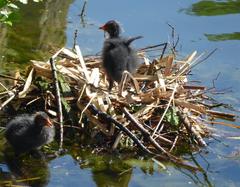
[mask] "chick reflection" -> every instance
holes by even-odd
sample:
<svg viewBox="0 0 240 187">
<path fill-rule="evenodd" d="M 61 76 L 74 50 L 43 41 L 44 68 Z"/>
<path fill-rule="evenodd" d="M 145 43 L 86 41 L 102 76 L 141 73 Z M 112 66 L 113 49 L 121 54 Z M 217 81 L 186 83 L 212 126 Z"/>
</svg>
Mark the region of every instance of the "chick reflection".
<svg viewBox="0 0 240 187">
<path fill-rule="evenodd" d="M 111 169 L 104 169 L 106 170 L 96 171 L 92 170 L 93 178 L 93 179 L 98 187 L 112 186 L 117 187 L 127 187 L 130 185 L 128 185 L 131 179 L 132 171 L 132 169 L 126 170 L 127 171 L 118 172 Z"/>
<path fill-rule="evenodd" d="M 91 169 L 93 181 L 95 182 L 96 186 L 101 187 L 111 186 L 118 187 L 128 187 L 132 174 L 132 167 L 125 163 L 123 157 L 122 159 L 110 156 L 105 155 L 99 156 L 101 155 L 93 155 L 89 156 L 89 154 L 85 152 L 86 153 L 82 152 L 81 156 L 77 155 L 80 157 L 78 158 L 79 164 L 81 169 L 89 168 Z"/>
<path fill-rule="evenodd" d="M 4 180 L 12 181 L 11 182 L 10 187 L 13 183 L 15 185 L 26 186 L 30 186 L 37 187 L 46 186 L 48 183 L 50 175 L 49 173 L 48 166 L 46 162 L 44 157 L 33 158 L 32 156 L 26 156 L 16 157 L 15 154 L 7 151 L 5 151 L 4 158 L 5 156 L 5 160 L 10 172 L 10 178 Z M 40 153 L 38 153 L 38 155 L 43 155 Z"/>
</svg>

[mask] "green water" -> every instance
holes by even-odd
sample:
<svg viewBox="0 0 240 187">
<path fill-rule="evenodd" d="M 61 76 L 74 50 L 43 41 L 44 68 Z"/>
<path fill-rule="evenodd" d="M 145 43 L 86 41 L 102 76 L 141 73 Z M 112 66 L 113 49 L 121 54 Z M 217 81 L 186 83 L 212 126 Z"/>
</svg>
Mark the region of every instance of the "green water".
<svg viewBox="0 0 240 187">
<path fill-rule="evenodd" d="M 78 30 L 77 42 L 80 46 L 84 55 L 98 53 L 101 49 L 104 38 L 103 33 L 98 30 L 99 25 L 111 19 L 116 19 L 121 22 L 125 30 L 123 35 L 128 36 L 141 35 L 145 38 L 135 42 L 135 47 L 139 48 L 168 41 L 172 30 L 166 25 L 169 23 L 174 26 L 177 33 L 180 37 L 179 50 L 181 54 L 186 55 L 196 50 L 200 53 L 218 48 L 217 52 L 193 70 L 192 80 L 201 80 L 203 85 L 211 87 L 214 79 L 220 74 L 215 82 L 216 89 L 220 91 L 227 88 L 229 91 L 224 94 L 215 95 L 214 97 L 224 103 L 228 103 L 236 109 L 233 113 L 239 114 L 240 106 L 240 62 L 240 42 L 239 38 L 240 26 L 240 1 L 201 1 L 191 0 L 187 1 L 175 0 L 149 1 L 125 0 L 121 1 L 113 0 L 100 1 L 96 0 L 88 0 L 85 19 L 81 20 L 79 16 L 83 4 L 82 0 L 68 1 L 59 0 L 53 1 L 47 0 L 41 3 L 32 3 L 22 6 L 19 13 L 20 19 L 15 22 L 13 27 L 0 26 L 0 73 L 11 75 L 20 68 L 21 72 L 29 64 L 31 59 L 40 60 L 46 60 L 58 49 L 64 46 L 72 48 L 74 32 Z M 207 140 L 209 146 L 198 153 L 191 155 L 187 154 L 183 156 L 195 166 L 201 167 L 202 171 L 196 172 L 164 162 L 166 170 L 152 160 L 127 154 L 103 155 L 92 153 L 90 149 L 81 148 L 78 144 L 70 145 L 65 145 L 68 150 L 62 157 L 50 158 L 43 160 L 37 160 L 30 157 L 25 157 L 17 161 L 4 151 L 4 141 L 0 142 L 0 182 L 13 181 L 17 179 L 32 179 L 32 182 L 21 182 L 20 185 L 45 186 L 96 186 L 100 187 L 111 186 L 129 186 L 133 187 L 146 186 L 240 186 L 239 171 L 240 173 L 239 146 L 239 130 L 218 126 L 216 132 L 224 137 L 217 137 L 217 140 L 211 138 Z M 7 85 L 13 82 L 0 78 L 0 81 Z M 7 116 L 0 115 L 3 127 Z M 234 124 L 239 125 L 238 118 Z"/>
<path fill-rule="evenodd" d="M 62 46 L 66 43 L 66 39 L 65 30 L 67 23 L 66 19 L 67 13 L 71 0 L 65 1 L 47 1 L 39 3 L 35 3 L 31 2 L 27 5 L 19 5 L 20 10 L 18 15 L 18 19 L 14 23 L 14 27 L 1 26 L 0 41 L 0 54 L 1 58 L 0 69 L 14 69 L 14 67 L 22 67 L 27 64 L 30 64 L 29 60 L 36 59 L 43 60 L 47 60 L 55 50 Z"/>
</svg>

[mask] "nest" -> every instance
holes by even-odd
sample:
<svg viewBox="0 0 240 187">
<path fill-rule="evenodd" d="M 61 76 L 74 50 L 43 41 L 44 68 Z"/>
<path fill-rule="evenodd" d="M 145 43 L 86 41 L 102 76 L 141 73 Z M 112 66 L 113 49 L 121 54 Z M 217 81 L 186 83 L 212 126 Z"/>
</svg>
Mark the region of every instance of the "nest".
<svg viewBox="0 0 240 187">
<path fill-rule="evenodd" d="M 138 51 L 139 58 L 141 58 L 143 62 L 134 75 L 124 71 L 121 83 L 115 85 L 111 92 L 108 91 L 108 82 L 101 64 L 101 56 L 91 56 L 83 57 L 81 53 L 80 49 L 77 45 L 74 51 L 64 48 L 58 51 L 48 62 L 36 61 L 32 61 L 31 69 L 28 73 L 25 81 L 18 81 L 15 87 L 10 91 L 8 90 L 9 98 L 2 100 L 1 109 L 15 99 L 22 101 L 27 105 L 36 103 L 41 98 L 44 102 L 45 111 L 54 116 L 58 116 L 60 131 L 61 145 L 63 137 L 63 126 L 64 117 L 62 112 L 63 108 L 67 114 L 71 109 L 78 115 L 78 123 L 70 126 L 77 129 L 87 128 L 86 126 L 107 139 L 108 140 L 100 145 L 117 150 L 123 140 L 130 140 L 131 144 L 128 145 L 152 155 L 161 155 L 165 158 L 178 162 L 179 160 L 175 155 L 177 150 L 186 145 L 194 149 L 207 145 L 203 138 L 209 136 L 209 130 L 207 124 L 212 122 L 206 120 L 210 118 L 221 117 L 235 118 L 234 115 L 220 112 L 212 110 L 211 105 L 206 102 L 209 98 L 206 94 L 206 89 L 204 86 L 194 85 L 188 82 L 188 75 L 192 68 L 199 60 L 200 56 L 195 52 L 184 58 L 178 59 L 175 53 L 163 54 L 158 58 L 150 60 L 145 53 L 146 48 Z"/>
</svg>

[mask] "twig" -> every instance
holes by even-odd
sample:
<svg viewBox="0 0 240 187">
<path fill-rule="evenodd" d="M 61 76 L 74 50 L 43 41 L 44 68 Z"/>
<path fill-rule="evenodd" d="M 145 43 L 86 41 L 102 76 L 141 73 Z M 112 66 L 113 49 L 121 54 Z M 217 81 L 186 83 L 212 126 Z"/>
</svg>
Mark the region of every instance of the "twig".
<svg viewBox="0 0 240 187">
<path fill-rule="evenodd" d="M 130 130 L 125 127 L 120 123 L 114 119 L 109 115 L 98 110 L 95 106 L 91 104 L 90 106 L 89 104 L 89 109 L 90 109 L 93 115 L 97 115 L 110 123 L 114 124 L 116 126 L 122 131 L 129 137 L 133 140 L 133 142 L 137 145 L 145 152 L 151 155 L 154 155 L 154 153 L 153 153 L 141 143 L 141 142 Z"/>
<path fill-rule="evenodd" d="M 154 158 L 152 158 L 152 161 L 162 168 L 162 169 L 166 170 L 167 169 L 165 165 L 161 162 L 158 160 Z"/>
<path fill-rule="evenodd" d="M 179 34 L 175 43 L 175 29 L 171 24 L 167 23 L 167 24 L 172 30 L 172 34 L 171 32 L 172 36 L 171 34 L 172 40 L 172 48 L 173 52 L 176 52 L 176 47 L 179 41 Z"/>
<path fill-rule="evenodd" d="M 218 111 L 210 110 L 205 111 L 210 114 L 224 118 L 228 118 L 233 119 L 237 116 L 235 114 L 222 112 Z"/>
<path fill-rule="evenodd" d="M 212 80 L 213 88 L 217 88 L 215 86 L 215 80 L 216 82 L 219 77 L 221 73 L 222 72 L 219 72 L 216 77 L 217 78 L 215 78 Z"/>
<path fill-rule="evenodd" d="M 217 51 L 217 48 L 216 48 L 210 52 L 207 56 L 199 61 L 193 65 L 192 66 L 191 68 L 193 69 L 194 67 L 203 62 L 206 60 Z"/>
<path fill-rule="evenodd" d="M 165 43 L 164 47 L 162 51 L 162 53 L 160 57 L 160 61 L 162 59 L 165 53 L 168 43 Z"/>
<path fill-rule="evenodd" d="M 123 135 L 123 134 L 121 131 L 117 136 L 112 147 L 112 150 L 115 150 L 117 147 Z"/>
<path fill-rule="evenodd" d="M 80 101 L 82 98 L 84 93 L 87 86 L 85 83 L 82 87 L 82 89 L 79 95 L 77 102 L 81 102 Z"/>
<path fill-rule="evenodd" d="M 201 136 L 190 123 L 188 119 L 186 114 L 183 114 L 179 112 L 181 111 L 177 111 L 177 114 L 182 122 L 189 133 L 194 135 L 199 145 L 202 146 L 206 147 L 207 145 L 204 140 L 203 140 Z"/>
<path fill-rule="evenodd" d="M 84 59 L 82 55 L 82 53 L 79 46 L 77 45 L 76 44 L 75 49 L 79 59 L 80 63 L 82 69 L 87 83 L 90 83 L 90 80 L 89 73 L 86 66 Z"/>
<path fill-rule="evenodd" d="M 85 107 L 81 112 L 80 119 L 79 118 L 79 123 L 81 123 L 83 116 L 84 113 L 92 102 L 97 96 L 97 93 L 94 93 L 92 97 L 89 101 L 87 105 Z M 79 99 L 79 101 L 80 101 L 80 100 Z"/>
<path fill-rule="evenodd" d="M 53 81 L 54 81 L 55 95 L 57 101 L 58 113 L 58 120 L 60 124 L 60 138 L 59 151 L 63 150 L 62 149 L 63 143 L 63 117 L 62 108 L 61 97 L 60 93 L 59 84 L 57 79 L 57 75 L 56 68 L 53 58 L 50 58 L 49 63 L 50 61 L 52 71 Z"/>
<path fill-rule="evenodd" d="M 183 88 L 186 89 L 195 90 L 193 89 L 200 90 L 204 90 L 207 88 L 204 86 L 190 85 L 183 85 Z"/>
<path fill-rule="evenodd" d="M 58 55 L 65 49 L 63 48 L 62 48 L 59 50 L 51 57 L 53 60 L 57 57 L 58 57 Z M 50 58 L 49 61 L 46 63 L 50 63 Z"/>
<path fill-rule="evenodd" d="M 3 98 L 7 95 L 9 95 L 9 91 L 4 91 L 0 92 L 1 97 L 3 94 L 4 96 L 0 98 Z M 1 83 L 0 82 L 0 84 L 1 84 Z"/>
<path fill-rule="evenodd" d="M 8 93 L 9 93 L 9 89 L 3 84 L 0 82 L 0 84 L 7 92 Z"/>
<path fill-rule="evenodd" d="M 1 181 L 0 183 L 1 187 L 2 185 L 5 186 L 9 186 L 14 187 L 12 186 L 19 187 L 19 185 L 14 185 L 14 183 L 20 183 L 32 181 L 39 180 L 42 178 L 40 177 L 33 177 L 31 178 L 26 178 L 15 180 L 15 182 L 11 181 L 12 180 L 6 181 Z"/>
<path fill-rule="evenodd" d="M 75 129 L 82 130 L 82 128 L 77 126 L 67 125 L 63 125 L 64 128 L 71 128 Z"/>
<path fill-rule="evenodd" d="M 0 77 L 13 80 L 17 81 L 24 82 L 24 80 L 15 78 L 7 75 L 0 74 Z"/>
<path fill-rule="evenodd" d="M 28 102 L 26 105 L 27 106 L 35 102 L 40 99 L 42 98 L 40 97 L 36 97 L 36 98 Z"/>
<path fill-rule="evenodd" d="M 167 25 L 171 28 L 172 32 L 171 31 L 171 36 L 173 40 L 172 42 L 173 42 L 172 46 L 174 46 L 174 41 L 175 33 L 175 29 L 171 24 L 167 23 Z"/>
<path fill-rule="evenodd" d="M 202 119 L 200 119 L 206 123 L 208 123 L 212 125 L 214 124 L 226 126 L 233 128 L 240 129 L 240 126 L 233 124 L 223 122 L 217 121 L 210 121 Z"/>
<path fill-rule="evenodd" d="M 159 144 L 151 137 L 149 137 L 150 135 L 149 131 L 144 128 L 133 116 L 124 106 L 123 111 L 127 118 L 129 120 L 140 130 L 145 137 L 149 139 L 151 143 L 156 144 L 154 143 Z M 172 141 L 169 140 L 159 135 L 158 138 L 162 140 L 160 141 L 164 141 L 169 144 L 171 143 L 172 145 Z"/>
<path fill-rule="evenodd" d="M 26 95 L 28 91 L 31 86 L 31 85 L 33 78 L 34 68 L 32 68 L 28 76 L 26 81 L 25 82 L 24 87 L 22 91 L 18 93 L 18 97 L 20 98 L 24 98 Z"/>
<path fill-rule="evenodd" d="M 157 125 L 157 126 L 154 131 L 152 135 L 153 138 L 159 128 L 160 125 L 162 121 L 168 110 L 168 108 L 169 108 L 171 103 L 174 98 L 174 95 L 177 89 L 178 85 L 178 83 L 176 83 L 171 96 L 167 106 L 165 109 L 164 113 L 163 113 L 159 122 Z"/>
<path fill-rule="evenodd" d="M 155 45 L 151 45 L 143 48 L 138 49 L 137 51 L 144 51 L 148 49 L 156 48 L 162 46 L 164 46 L 165 47 L 167 43 L 166 42 L 164 43 L 159 44 Z"/>
<path fill-rule="evenodd" d="M 85 12 L 87 3 L 87 0 L 85 0 L 81 11 L 80 17 L 82 17 L 86 16 Z"/>
<path fill-rule="evenodd" d="M 178 34 L 177 39 L 174 46 L 173 45 L 173 50 L 176 51 L 176 48 L 178 44 L 180 39 L 179 35 Z"/>
<path fill-rule="evenodd" d="M 158 140 L 163 141 L 169 144 L 173 144 L 174 143 L 170 140 L 164 137 L 163 138 L 163 134 L 159 134 L 161 133 L 155 135 L 154 139 L 160 139 Z"/>
<path fill-rule="evenodd" d="M 92 115 L 92 113 L 89 109 L 89 107 L 87 111 L 86 109 L 84 113 L 88 118 L 90 122 L 91 120 L 91 123 L 97 126 L 101 132 L 108 136 L 113 136 L 113 133 L 110 129 L 110 132 L 106 126 L 106 124 L 100 121 L 99 122 L 98 116 Z M 77 105 L 77 106 L 81 111 L 84 110 L 85 106 L 84 105 L 86 104 L 80 103 L 78 100 Z"/>
<path fill-rule="evenodd" d="M 160 151 L 165 154 L 168 158 L 170 160 L 176 163 L 182 162 L 181 161 L 181 160 L 173 155 L 167 151 L 162 147 L 153 139 L 148 131 L 133 117 L 128 110 L 127 110 L 124 106 L 123 111 L 127 118 L 129 120 L 140 130 L 145 137 L 146 138 L 147 138 L 158 151 Z"/>
<path fill-rule="evenodd" d="M 12 92 L 13 93 L 11 97 L 4 102 L 2 104 L 0 107 L 0 111 L 10 102 L 15 98 L 16 94 Z"/>
<path fill-rule="evenodd" d="M 176 145 L 177 141 L 179 137 L 178 134 L 175 138 L 171 148 L 170 148 L 169 152 L 173 152 L 172 151 Z"/>
<path fill-rule="evenodd" d="M 73 46 L 72 50 L 74 50 L 77 43 L 76 41 L 77 39 L 78 34 L 78 30 L 76 29 L 74 33 L 74 37 Z"/>
<path fill-rule="evenodd" d="M 135 78 L 134 78 L 130 72 L 126 71 L 124 71 L 120 82 L 119 85 L 119 95 L 123 95 L 122 94 L 124 90 L 124 86 L 126 86 L 126 84 L 129 79 L 130 78 L 132 82 L 136 92 L 138 94 L 140 93 L 140 89 L 138 83 Z"/>
<path fill-rule="evenodd" d="M 184 65 L 179 69 L 177 73 L 174 77 L 173 79 L 168 82 L 169 84 L 176 80 L 183 74 L 188 70 L 191 68 L 189 67 L 193 67 L 196 62 L 197 64 L 197 60 L 198 60 L 204 55 L 203 53 L 201 54 L 193 60 L 193 59 L 197 53 L 195 50 L 188 59 L 189 60 L 185 61 Z"/>
</svg>

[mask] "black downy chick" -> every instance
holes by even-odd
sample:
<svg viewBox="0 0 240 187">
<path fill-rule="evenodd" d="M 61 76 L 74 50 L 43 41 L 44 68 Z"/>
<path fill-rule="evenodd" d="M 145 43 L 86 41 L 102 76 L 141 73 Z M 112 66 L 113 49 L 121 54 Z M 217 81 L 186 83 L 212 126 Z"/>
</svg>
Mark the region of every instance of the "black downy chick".
<svg viewBox="0 0 240 187">
<path fill-rule="evenodd" d="M 28 152 L 35 149 L 38 149 L 45 144 L 50 143 L 54 138 L 55 134 L 55 130 L 54 126 L 45 112 L 36 112 L 38 113 L 32 115 L 26 114 L 21 115 L 16 117 L 9 122 L 6 127 L 5 136 L 7 140 L 12 146 L 14 150 L 17 155 Z"/>
<path fill-rule="evenodd" d="M 133 37 L 128 39 L 127 39 L 120 37 L 120 27 L 119 25 L 116 21 L 113 20 L 109 21 L 99 28 L 103 30 L 109 34 L 109 38 L 105 40 L 102 52 L 103 66 L 106 72 L 107 76 L 109 80 L 109 90 L 110 92 L 113 86 L 113 82 L 115 81 L 119 83 L 121 81 L 123 72 L 126 70 L 131 73 L 135 72 L 139 64 L 139 60 L 136 53 L 130 46 L 130 45 L 134 40 L 142 38 L 142 36 Z"/>
</svg>

